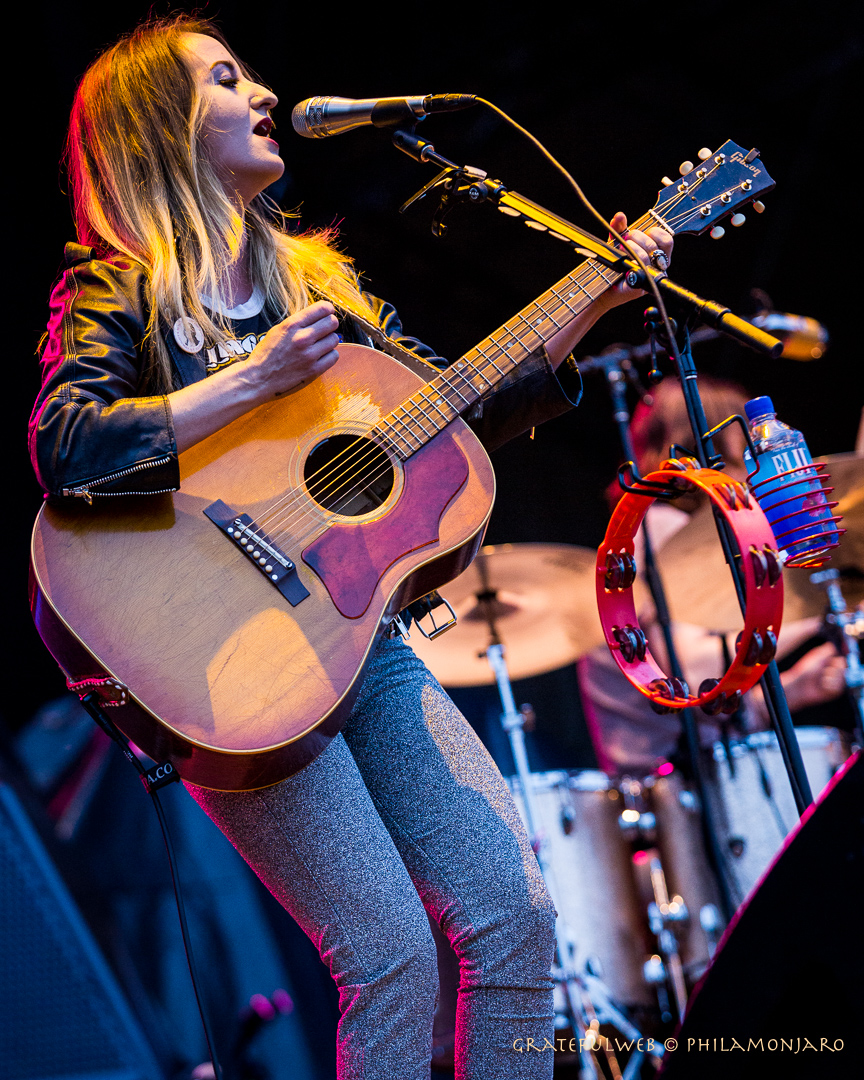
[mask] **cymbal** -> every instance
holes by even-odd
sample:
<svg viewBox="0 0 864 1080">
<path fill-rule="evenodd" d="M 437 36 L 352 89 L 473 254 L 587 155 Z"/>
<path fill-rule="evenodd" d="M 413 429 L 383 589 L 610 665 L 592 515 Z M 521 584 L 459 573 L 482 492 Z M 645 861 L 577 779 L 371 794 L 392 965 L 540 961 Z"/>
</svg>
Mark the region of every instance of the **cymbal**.
<svg viewBox="0 0 864 1080">
<path fill-rule="evenodd" d="M 496 680 L 484 652 L 491 643 L 491 632 L 485 608 L 489 607 L 496 629 L 504 646 L 510 679 L 517 680 L 561 668 L 604 641 L 597 608 L 595 589 L 596 551 L 574 545 L 536 544 L 484 546 L 468 570 L 438 591 L 452 606 L 459 619 L 456 626 L 434 641 L 430 642 L 413 626 L 409 644 L 444 686 L 474 686 L 490 684 Z M 494 593 L 487 603 L 480 603 L 477 594 Z"/>
<path fill-rule="evenodd" d="M 695 512 L 688 523 L 660 549 L 657 558 L 672 619 L 696 624 L 723 633 L 741 629 L 743 620 L 729 569 L 726 565 L 710 506 L 704 505 Z M 864 589 L 858 575 L 864 572 L 864 458 L 850 454 L 823 457 L 835 489 L 830 498 L 839 502 L 836 512 L 843 515 L 842 526 L 847 530 L 824 568 L 852 571 L 852 578 L 840 582 L 850 608 L 864 597 Z M 826 607 L 825 590 L 811 583 L 807 568 L 785 568 L 784 573 L 784 623 L 824 613 Z"/>
</svg>

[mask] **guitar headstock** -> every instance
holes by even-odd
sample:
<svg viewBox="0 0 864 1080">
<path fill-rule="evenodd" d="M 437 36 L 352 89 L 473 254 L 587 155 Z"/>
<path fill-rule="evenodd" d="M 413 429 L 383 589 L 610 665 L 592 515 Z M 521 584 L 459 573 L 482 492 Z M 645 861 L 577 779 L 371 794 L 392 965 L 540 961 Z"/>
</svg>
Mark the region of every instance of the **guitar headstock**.
<svg viewBox="0 0 864 1080">
<path fill-rule="evenodd" d="M 697 235 L 711 229 L 715 238 L 722 236 L 724 231 L 717 223 L 727 215 L 734 215 L 732 225 L 744 224 L 740 208 L 757 200 L 761 194 L 771 190 L 776 185 L 764 168 L 756 149 L 748 151 L 729 140 L 716 151 L 700 151 L 700 164 L 694 167 L 687 161 L 681 168 L 682 175 L 675 181 L 665 179 L 650 217 L 663 219 L 655 222 L 670 228 L 674 235 L 688 234 Z M 759 212 L 765 208 L 758 202 L 754 208 Z"/>
</svg>

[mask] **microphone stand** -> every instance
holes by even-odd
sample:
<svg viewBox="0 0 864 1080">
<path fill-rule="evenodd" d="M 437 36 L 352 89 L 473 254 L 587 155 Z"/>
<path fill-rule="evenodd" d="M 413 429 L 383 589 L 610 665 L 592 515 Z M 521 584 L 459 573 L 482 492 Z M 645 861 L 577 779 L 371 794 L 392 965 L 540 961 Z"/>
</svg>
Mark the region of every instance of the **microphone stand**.
<svg viewBox="0 0 864 1080">
<path fill-rule="evenodd" d="M 716 880 L 726 923 L 730 922 L 737 906 L 733 901 L 725 875 L 722 871 L 723 854 L 706 789 L 700 754 L 701 748 L 695 709 L 681 709 L 683 747 L 698 799 L 703 837 L 710 864 Z M 634 462 L 635 453 L 630 430 L 630 414 L 626 398 L 624 363 L 629 363 L 629 355 L 639 351 L 618 348 L 596 358 L 590 358 L 580 364 L 580 371 L 604 370 L 613 406 L 613 414 L 625 459 Z M 672 675 L 683 680 L 684 676 L 673 638 L 670 616 L 661 575 L 657 564 L 646 516 L 642 523 L 644 574 L 654 603 L 657 623 L 662 633 Z M 642 348 L 650 356 L 650 345 Z"/>
<path fill-rule="evenodd" d="M 443 215 L 460 201 L 479 205 L 490 200 L 509 216 L 534 222 L 555 237 L 570 243 L 579 252 L 624 275 L 627 285 L 666 295 L 697 319 L 763 353 L 777 357 L 783 349 L 780 341 L 730 312 L 728 308 L 708 300 L 670 281 L 665 272 L 642 264 L 584 230 L 506 188 L 500 181 L 490 180 L 482 170 L 459 166 L 439 154 L 431 143 L 417 137 L 413 130 L 397 129 L 391 137 L 395 146 L 419 162 L 437 164 L 444 170 L 400 208 L 400 213 L 435 188 L 442 188 L 439 208 L 432 227 L 436 235 L 444 235 Z M 776 664 L 773 660 L 761 680 L 766 706 L 774 728 L 799 815 L 812 803 L 812 794 Z M 689 329 L 683 328 L 680 347 L 673 334 L 667 341 L 676 367 L 696 444 L 696 456 L 703 467 L 712 467 L 723 459 L 716 455 L 697 385 L 697 373 L 691 352 Z M 731 573 L 742 612 L 746 610 L 745 582 L 730 531 L 717 508 L 713 511 L 721 545 Z M 748 439 L 749 432 L 741 421 Z"/>
</svg>

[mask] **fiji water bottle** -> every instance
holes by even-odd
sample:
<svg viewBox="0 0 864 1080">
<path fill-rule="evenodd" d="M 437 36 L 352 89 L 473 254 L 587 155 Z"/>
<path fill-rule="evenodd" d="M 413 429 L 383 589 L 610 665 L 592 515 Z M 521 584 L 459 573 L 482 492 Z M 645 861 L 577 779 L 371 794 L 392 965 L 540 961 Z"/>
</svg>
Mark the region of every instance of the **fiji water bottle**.
<svg viewBox="0 0 864 1080">
<path fill-rule="evenodd" d="M 745 410 L 757 456 L 755 465 L 749 450 L 745 450 L 744 460 L 749 476 L 749 483 L 772 528 L 781 555 L 789 566 L 820 565 L 828 556 L 828 551 L 839 543 L 837 523 L 825 493 L 823 482 L 830 479 L 813 465 L 811 456 L 802 434 L 778 420 L 770 397 L 763 396 L 747 401 Z"/>
</svg>

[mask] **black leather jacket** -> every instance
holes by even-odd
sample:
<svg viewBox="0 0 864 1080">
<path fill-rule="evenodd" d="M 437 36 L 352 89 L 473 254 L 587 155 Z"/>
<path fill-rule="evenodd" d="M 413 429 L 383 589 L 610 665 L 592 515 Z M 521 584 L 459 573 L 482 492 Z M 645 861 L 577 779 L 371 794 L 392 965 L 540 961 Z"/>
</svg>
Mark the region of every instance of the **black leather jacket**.
<svg viewBox="0 0 864 1080">
<path fill-rule="evenodd" d="M 179 489 L 178 457 L 168 397 L 148 392 L 143 341 L 147 320 L 145 272 L 141 265 L 120 255 L 97 259 L 91 249 L 71 243 L 66 248 L 66 268 L 51 296 L 49 325 L 42 351 L 43 384 L 31 417 L 29 434 L 32 463 L 46 492 L 56 496 L 93 496 L 170 491 Z M 571 360 L 554 374 L 543 351 L 526 361 L 466 418 L 487 449 L 491 450 L 528 429 L 561 414 L 579 402 L 582 382 Z M 394 307 L 370 297 L 379 326 L 385 334 L 425 361 L 443 368 L 447 363 L 419 341 L 404 335 Z M 204 352 L 189 354 L 180 349 L 170 331 L 164 335 L 171 354 L 175 389 L 192 383 L 206 376 Z M 346 340 L 370 344 L 358 326 L 346 320 L 342 328 Z"/>
</svg>

